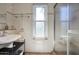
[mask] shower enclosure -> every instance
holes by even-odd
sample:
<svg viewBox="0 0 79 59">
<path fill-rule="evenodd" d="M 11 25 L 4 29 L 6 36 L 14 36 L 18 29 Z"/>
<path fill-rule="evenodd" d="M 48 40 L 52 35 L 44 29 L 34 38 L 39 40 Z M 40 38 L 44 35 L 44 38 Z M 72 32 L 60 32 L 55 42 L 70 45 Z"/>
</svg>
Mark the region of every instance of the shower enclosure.
<svg viewBox="0 0 79 59">
<path fill-rule="evenodd" d="M 54 35 L 55 41 L 55 51 L 58 52 L 62 52 L 63 54 L 67 54 L 67 49 L 68 45 L 67 47 L 67 42 L 68 34 L 67 36 L 68 23 L 69 19 L 68 21 L 68 5 L 66 4 L 58 4 L 56 5 L 54 11 L 55 9 L 55 21 L 54 19 L 55 23 L 54 21 L 55 25 L 55 35 L 54 33 L 55 37 Z"/>
<path fill-rule="evenodd" d="M 77 3 L 73 4 L 69 4 L 69 6 L 70 10 L 69 8 L 70 12 L 69 15 L 70 13 L 70 18 L 68 19 L 70 19 L 68 33 L 70 37 L 69 40 L 69 54 L 72 55 L 79 55 L 79 4 Z"/>
<path fill-rule="evenodd" d="M 55 33 L 54 34 L 55 42 L 54 40 L 55 44 L 54 43 L 55 47 L 54 45 L 55 49 L 53 49 L 57 52 L 62 52 L 63 54 L 72 55 L 79 55 L 79 4 L 75 3 L 76 4 L 64 3 L 62 4 L 61 2 L 60 4 L 56 4 L 54 8 L 55 13 L 54 11 L 55 16 L 54 19 L 55 17 L 54 22 L 55 24 L 54 25 L 55 29 L 54 30 Z"/>
</svg>

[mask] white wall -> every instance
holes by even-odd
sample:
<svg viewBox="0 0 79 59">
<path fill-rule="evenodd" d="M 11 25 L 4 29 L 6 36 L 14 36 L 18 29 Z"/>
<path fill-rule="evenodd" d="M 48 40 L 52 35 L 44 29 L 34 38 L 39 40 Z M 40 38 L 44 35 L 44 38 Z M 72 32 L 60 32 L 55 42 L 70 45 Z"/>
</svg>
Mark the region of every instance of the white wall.
<svg viewBox="0 0 79 59">
<path fill-rule="evenodd" d="M 7 3 L 0 3 L 0 23 L 6 23 L 9 26 L 9 29 L 11 29 L 11 26 L 14 25 L 14 20 L 15 20 L 14 16 L 9 13 L 8 12 L 12 12 L 12 4 L 7 4 Z M 8 11 L 8 12 L 7 12 Z"/>
</svg>

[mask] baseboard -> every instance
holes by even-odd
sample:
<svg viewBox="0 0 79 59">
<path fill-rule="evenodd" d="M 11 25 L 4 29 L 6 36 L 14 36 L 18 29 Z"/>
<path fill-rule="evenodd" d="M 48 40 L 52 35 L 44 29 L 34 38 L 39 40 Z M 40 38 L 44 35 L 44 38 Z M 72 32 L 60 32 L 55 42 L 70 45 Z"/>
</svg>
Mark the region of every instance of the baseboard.
<svg viewBox="0 0 79 59">
<path fill-rule="evenodd" d="M 42 55 L 46 54 L 44 55 L 49 54 L 53 53 L 51 52 L 53 51 L 49 52 L 25 52 L 25 54 L 36 54 L 34 55 L 39 54 L 44 54 Z"/>
</svg>

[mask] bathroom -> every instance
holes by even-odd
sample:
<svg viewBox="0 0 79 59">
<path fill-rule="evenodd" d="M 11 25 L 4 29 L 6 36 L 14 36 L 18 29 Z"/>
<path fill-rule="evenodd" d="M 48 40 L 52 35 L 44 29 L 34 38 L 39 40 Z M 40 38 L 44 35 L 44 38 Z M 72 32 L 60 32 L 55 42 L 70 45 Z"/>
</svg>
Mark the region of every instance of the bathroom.
<svg viewBox="0 0 79 59">
<path fill-rule="evenodd" d="M 45 39 L 33 39 L 33 34 L 32 29 L 33 31 L 32 26 L 32 20 L 33 12 L 32 14 L 33 10 L 32 8 L 34 7 L 32 6 L 37 4 L 24 3 L 20 3 L 16 4 L 18 3 L 10 4 L 12 3 L 8 4 L 9 3 L 5 4 L 6 3 L 2 4 L 4 3 L 0 4 L 0 14 L 4 17 L 0 17 L 0 23 L 6 23 L 8 26 L 8 28 L 7 32 L 13 32 L 14 34 L 14 32 L 18 33 L 19 31 L 19 34 L 23 36 L 23 39 L 25 39 L 25 50 L 24 48 L 25 52 L 41 52 L 48 53 L 52 51 L 53 51 L 53 31 L 50 30 L 53 30 L 53 23 L 52 23 L 54 19 L 53 19 L 52 15 L 53 17 L 53 10 L 52 12 L 53 8 L 53 7 L 51 6 L 55 4 L 45 4 L 43 5 L 47 5 L 49 10 L 49 14 L 48 17 L 49 15 L 48 19 L 49 18 L 48 22 L 49 28 L 48 27 L 49 34 L 48 32 L 49 36 L 47 40 Z M 21 39 L 19 40 L 17 41 L 24 41 Z"/>
<path fill-rule="evenodd" d="M 78 39 L 78 15 L 77 17 L 79 10 L 78 12 L 79 7 L 78 8 L 79 4 L 75 4 L 61 3 L 56 4 L 58 3 L 0 3 L 0 47 L 1 51 L 2 51 L 1 54 L 5 54 L 4 53 L 8 54 L 7 52 L 3 52 L 2 50 L 8 49 L 12 49 L 12 54 L 13 52 L 15 56 L 18 53 L 17 51 L 16 54 L 14 52 L 12 48 L 16 46 L 16 45 L 13 45 L 15 41 L 15 44 L 17 44 L 17 46 L 21 45 L 16 43 L 17 42 L 22 43 L 21 47 L 19 47 L 18 51 L 20 51 L 24 52 L 20 54 L 25 55 L 30 55 L 34 54 L 36 55 L 40 54 L 45 55 L 62 55 L 75 54 L 79 54 L 77 50 L 79 49 L 77 45 L 79 45 L 74 43 L 76 42 L 77 44 L 79 40 Z M 9 38 L 11 42 L 7 43 L 8 46 L 7 47 L 5 43 L 9 41 Z M 6 40 L 7 37 L 9 37 L 7 41 Z M 5 38 L 5 40 L 3 39 L 1 38 Z M 12 36 L 12 37 L 9 36 L 13 35 Z M 14 40 L 11 39 L 15 38 L 14 39 Z M 72 40 L 71 40 L 72 38 L 74 39 Z M 74 40 L 75 37 L 76 40 Z M 77 12 L 75 12 L 76 10 Z"/>
</svg>

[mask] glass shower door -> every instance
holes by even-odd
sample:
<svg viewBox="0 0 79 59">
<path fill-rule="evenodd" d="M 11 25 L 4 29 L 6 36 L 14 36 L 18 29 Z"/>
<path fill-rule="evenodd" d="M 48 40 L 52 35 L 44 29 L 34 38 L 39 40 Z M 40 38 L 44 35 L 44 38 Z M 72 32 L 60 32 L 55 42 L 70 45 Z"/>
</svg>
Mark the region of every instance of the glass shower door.
<svg viewBox="0 0 79 59">
<path fill-rule="evenodd" d="M 68 33 L 70 37 L 69 40 L 69 54 L 72 55 L 79 55 L 79 4 L 77 3 L 73 4 L 69 4 L 70 12 L 70 17 L 69 28 Z"/>
<path fill-rule="evenodd" d="M 69 19 L 68 21 L 69 17 L 68 18 L 69 14 L 68 16 L 69 8 L 67 4 L 57 4 L 55 8 L 55 20 L 54 18 L 55 22 L 55 30 L 54 28 L 55 32 L 54 35 L 55 35 L 54 39 L 55 37 L 55 47 L 54 45 L 55 49 L 55 52 L 58 54 L 64 55 L 67 54 L 68 50 L 67 52 L 68 49 L 66 48 L 68 47 L 67 44 L 68 40 L 67 42 L 68 34 L 67 36 L 68 25 Z"/>
</svg>

